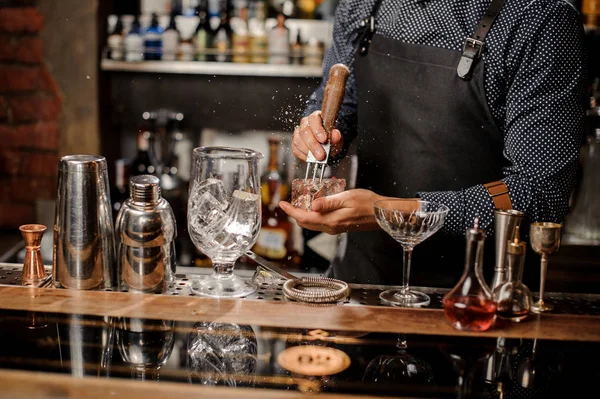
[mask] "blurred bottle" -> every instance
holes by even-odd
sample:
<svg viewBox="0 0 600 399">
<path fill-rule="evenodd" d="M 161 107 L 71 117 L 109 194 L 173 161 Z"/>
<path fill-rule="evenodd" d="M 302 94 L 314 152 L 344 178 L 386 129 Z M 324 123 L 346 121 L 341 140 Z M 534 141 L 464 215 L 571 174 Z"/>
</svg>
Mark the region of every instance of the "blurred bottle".
<svg viewBox="0 0 600 399">
<path fill-rule="evenodd" d="M 194 36 L 195 59 L 198 61 L 208 61 L 212 60 L 206 53 L 208 48 L 212 47 L 212 42 L 214 38 L 214 33 L 211 26 L 208 14 L 208 0 L 200 0 L 197 10 L 199 21 Z"/>
<path fill-rule="evenodd" d="M 169 25 L 162 35 L 162 60 L 169 61 L 175 61 L 178 57 L 178 51 L 180 39 L 180 33 L 177 27 L 176 18 L 176 14 L 172 13 L 170 19 Z"/>
<path fill-rule="evenodd" d="M 297 0 L 296 5 L 298 10 L 297 17 L 303 19 L 314 19 L 315 15 L 315 11 L 317 7 L 317 0 Z"/>
<path fill-rule="evenodd" d="M 303 56 L 304 52 L 302 40 L 301 35 L 301 31 L 299 27 L 296 35 L 296 39 L 291 49 L 291 64 L 300 65 L 304 64 Z"/>
<path fill-rule="evenodd" d="M 107 58 L 115 60 L 122 60 L 124 57 L 124 28 L 121 16 L 118 16 L 114 28 L 109 35 L 108 40 L 107 38 L 108 49 Z"/>
<path fill-rule="evenodd" d="M 115 182 L 112 190 L 111 191 L 111 200 L 113 211 L 113 219 L 116 220 L 117 215 L 123 204 L 129 197 L 129 192 L 128 188 L 129 184 L 129 166 L 126 159 L 118 159 L 115 163 Z"/>
<path fill-rule="evenodd" d="M 145 60 L 160 60 L 162 57 L 162 40 L 163 28 L 159 25 L 158 16 L 155 12 L 154 14 L 153 12 L 151 22 L 144 35 L 144 56 Z"/>
<path fill-rule="evenodd" d="M 259 255 L 269 260 L 280 262 L 286 265 L 301 263 L 299 257 L 294 249 L 292 231 L 292 225 L 286 213 L 281 210 L 278 204 L 280 200 L 288 200 L 289 187 L 282 175 L 279 163 L 279 154 L 281 142 L 281 138 L 277 136 L 270 136 L 269 141 L 269 166 L 261 178 L 262 212 L 262 219 L 261 230 L 253 251 Z"/>
<path fill-rule="evenodd" d="M 178 60 L 183 61 L 193 61 L 195 58 L 195 54 L 194 35 L 186 37 L 181 37 L 178 49 Z"/>
<path fill-rule="evenodd" d="M 582 0 L 581 8 L 581 12 L 584 18 L 584 24 L 586 28 L 590 29 L 594 29 L 598 27 L 598 23 L 600 18 L 600 0 Z"/>
<path fill-rule="evenodd" d="M 269 64 L 289 64 L 290 48 L 290 32 L 285 23 L 285 15 L 281 12 L 277 17 L 277 24 L 269 33 L 268 43 L 269 55 Z"/>
<path fill-rule="evenodd" d="M 311 37 L 303 47 L 303 64 L 309 66 L 314 66 L 319 67 L 322 65 L 324 50 L 322 43 L 315 38 L 316 37 Z"/>
<path fill-rule="evenodd" d="M 219 9 L 220 17 L 219 24 L 215 31 L 215 36 L 212 47 L 216 53 L 215 61 L 222 62 L 230 62 L 232 58 L 231 56 L 232 38 L 233 32 L 230 21 L 230 6 L 228 0 L 221 0 Z"/>
<path fill-rule="evenodd" d="M 236 63 L 250 63 L 250 37 L 248 23 L 248 9 L 244 4 L 239 10 L 240 16 L 236 19 L 236 23 L 233 28 L 232 39 L 232 50 L 233 54 L 232 61 Z"/>
<path fill-rule="evenodd" d="M 134 18 L 130 30 L 125 38 L 124 42 L 125 52 L 125 60 L 131 62 L 143 61 L 144 55 L 144 40 L 141 34 L 141 27 L 138 14 Z"/>
<path fill-rule="evenodd" d="M 251 18 L 249 22 L 249 26 L 251 38 L 250 46 L 251 56 L 251 63 L 268 63 L 268 48 L 269 38 L 265 27 L 266 11 L 266 6 L 264 0 L 260 0 L 252 3 L 254 8 L 253 16 Z"/>
<path fill-rule="evenodd" d="M 150 132 L 144 129 L 143 129 L 138 132 L 137 143 L 137 151 L 131 163 L 130 170 L 130 175 L 135 176 L 145 174 L 155 174 L 156 171 L 150 160 L 149 152 L 149 144 Z"/>
</svg>

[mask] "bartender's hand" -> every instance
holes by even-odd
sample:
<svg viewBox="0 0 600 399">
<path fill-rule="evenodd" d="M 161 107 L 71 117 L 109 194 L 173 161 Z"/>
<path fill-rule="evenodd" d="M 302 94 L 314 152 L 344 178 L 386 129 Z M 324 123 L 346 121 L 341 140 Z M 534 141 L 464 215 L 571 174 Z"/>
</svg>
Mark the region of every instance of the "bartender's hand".
<svg viewBox="0 0 600 399">
<path fill-rule="evenodd" d="M 388 198 L 377 194 L 369 190 L 361 189 L 351 189 L 338 194 L 320 198 L 313 201 L 312 205 L 313 211 L 308 211 L 293 207 L 290 203 L 282 201 L 278 204 L 288 215 L 296 220 L 299 226 L 311 230 L 319 231 L 334 235 L 346 232 L 375 230 L 379 228 L 374 215 L 374 210 L 372 203 L 377 200 Z"/>
<path fill-rule="evenodd" d="M 323 126 L 323 122 L 321 116 L 321 111 L 315 111 L 308 116 L 302 118 L 299 126 L 294 131 L 292 139 L 292 150 L 294 155 L 301 160 L 305 162 L 309 149 L 317 160 L 323 160 L 326 156 L 321 144 L 327 142 L 327 134 Z M 330 156 L 335 156 L 341 151 L 343 144 L 343 137 L 338 129 L 331 130 L 331 145 Z"/>
</svg>

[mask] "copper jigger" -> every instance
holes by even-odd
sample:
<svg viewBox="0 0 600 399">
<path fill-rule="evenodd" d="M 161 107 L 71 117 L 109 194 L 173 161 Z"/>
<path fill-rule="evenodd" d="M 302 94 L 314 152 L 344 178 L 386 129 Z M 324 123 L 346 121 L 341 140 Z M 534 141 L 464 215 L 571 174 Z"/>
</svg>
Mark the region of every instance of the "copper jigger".
<svg viewBox="0 0 600 399">
<path fill-rule="evenodd" d="M 40 248 L 43 235 L 47 228 L 46 226 L 38 224 L 27 224 L 19 227 L 26 245 L 26 251 L 21 279 L 22 281 L 22 285 L 36 285 L 47 277 Z"/>
</svg>

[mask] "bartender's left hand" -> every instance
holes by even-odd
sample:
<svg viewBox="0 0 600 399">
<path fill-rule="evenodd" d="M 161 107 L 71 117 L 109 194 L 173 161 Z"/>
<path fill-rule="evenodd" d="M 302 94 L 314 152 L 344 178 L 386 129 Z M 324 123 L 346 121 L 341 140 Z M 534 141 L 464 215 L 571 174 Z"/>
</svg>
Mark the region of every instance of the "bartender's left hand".
<svg viewBox="0 0 600 399">
<path fill-rule="evenodd" d="M 282 210 L 297 221 L 298 225 L 306 229 L 324 232 L 333 235 L 345 232 L 375 230 L 379 228 L 374 215 L 374 209 L 372 203 L 377 200 L 387 198 L 379 195 L 369 190 L 361 189 L 351 189 L 338 194 L 320 198 L 314 200 L 312 205 L 313 211 L 308 211 L 294 207 L 289 203 L 282 200 L 279 204 Z"/>
</svg>

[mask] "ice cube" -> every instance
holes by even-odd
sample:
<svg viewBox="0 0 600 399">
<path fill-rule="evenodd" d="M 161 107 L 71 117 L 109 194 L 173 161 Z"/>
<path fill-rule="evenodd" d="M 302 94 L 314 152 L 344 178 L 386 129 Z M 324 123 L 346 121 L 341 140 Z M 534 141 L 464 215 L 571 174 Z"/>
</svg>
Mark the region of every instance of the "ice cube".
<svg viewBox="0 0 600 399">
<path fill-rule="evenodd" d="M 191 196 L 198 196 L 206 192 L 210 193 L 214 199 L 220 203 L 222 210 L 226 209 L 228 205 L 228 196 L 225 189 L 222 181 L 218 179 L 214 178 L 208 178 L 194 186 L 194 191 Z"/>
<path fill-rule="evenodd" d="M 306 210 L 312 210 L 312 203 L 315 199 L 326 196 L 337 194 L 345 190 L 346 186 L 346 180 L 332 177 L 313 182 L 313 179 L 294 179 L 292 183 L 292 199 L 291 204 L 295 207 Z"/>
<path fill-rule="evenodd" d="M 190 208 L 192 224 L 197 227 L 207 227 L 226 217 L 222 204 L 209 192 L 206 191 L 198 197 L 191 197 L 190 200 L 191 205 Z"/>
<path fill-rule="evenodd" d="M 260 214 L 259 212 L 261 201 L 260 195 L 238 190 L 235 190 L 232 196 L 230 207 L 226 210 L 228 222 L 225 228 L 227 232 L 233 235 L 250 238 L 256 235 L 260 226 Z"/>
</svg>

